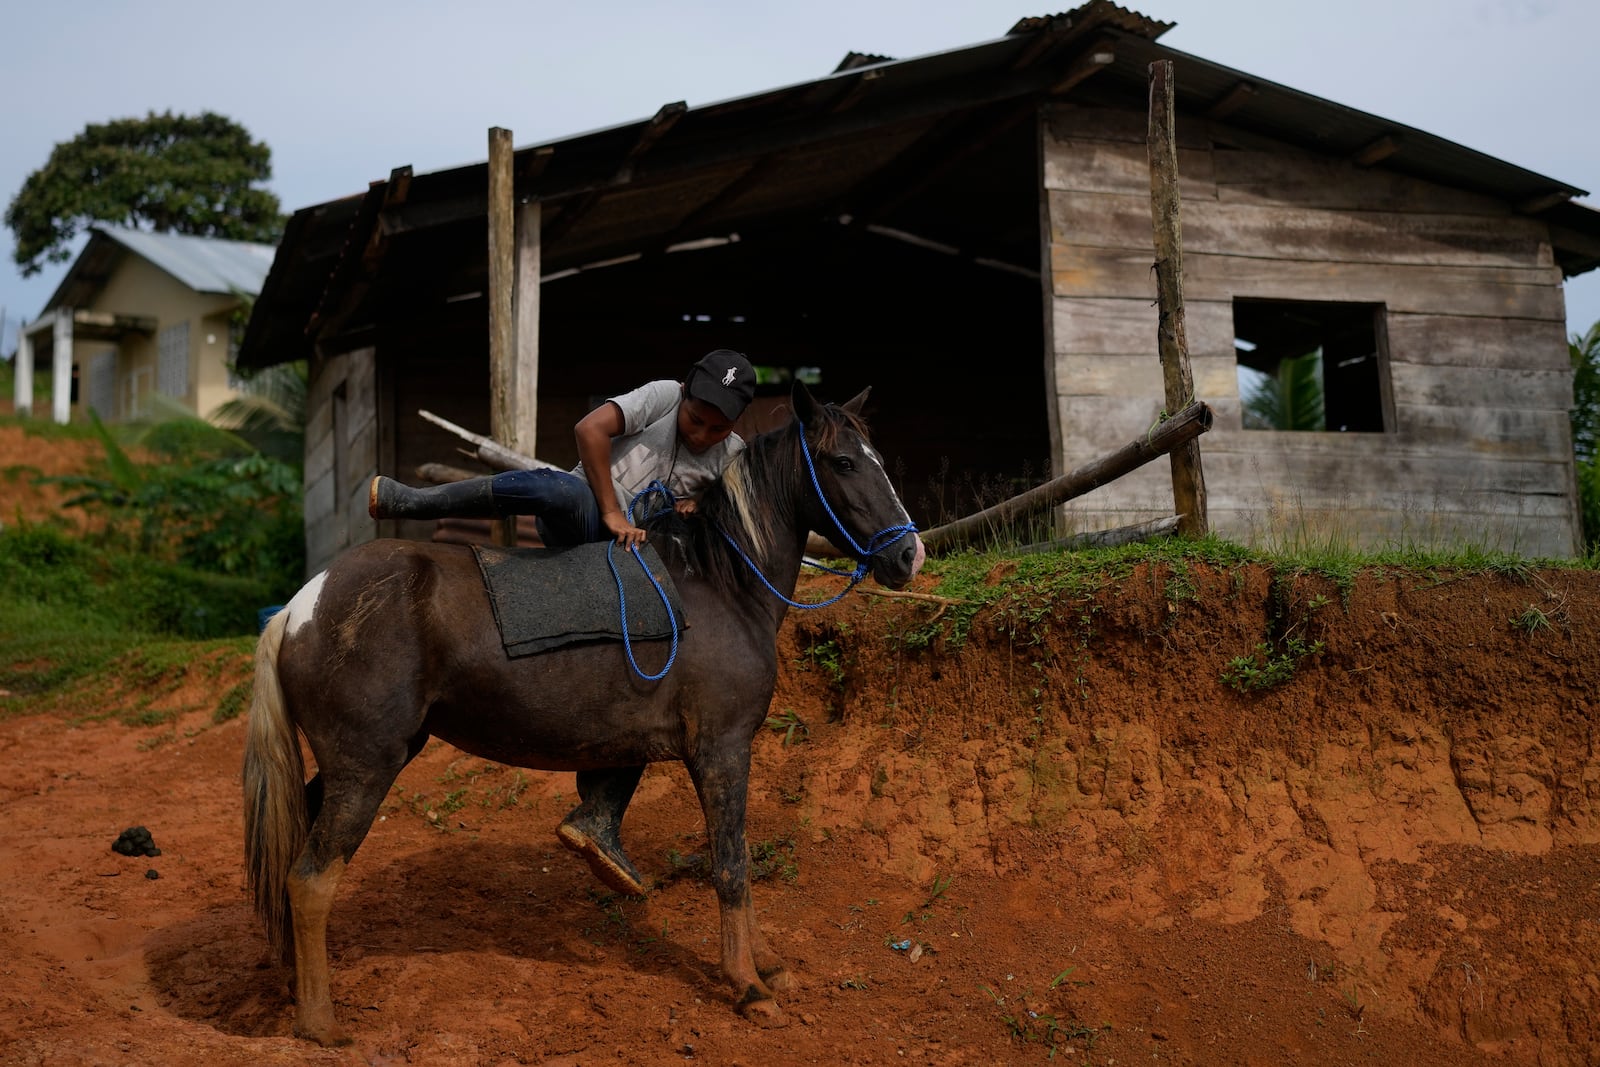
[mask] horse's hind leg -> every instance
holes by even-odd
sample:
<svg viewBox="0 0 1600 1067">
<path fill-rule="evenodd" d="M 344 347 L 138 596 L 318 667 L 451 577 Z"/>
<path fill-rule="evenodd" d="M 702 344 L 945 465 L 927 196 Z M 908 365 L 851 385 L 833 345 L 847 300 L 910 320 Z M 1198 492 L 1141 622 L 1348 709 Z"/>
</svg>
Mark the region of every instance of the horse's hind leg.
<svg viewBox="0 0 1600 1067">
<path fill-rule="evenodd" d="M 296 1016 L 293 1029 L 296 1036 L 312 1040 L 324 1046 L 348 1044 L 351 1039 L 337 1021 L 333 1010 L 326 947 L 327 922 L 334 894 L 347 863 L 337 857 L 318 869 L 311 856 L 304 854 L 289 876 L 288 882 L 296 960 L 295 973 Z"/>
<path fill-rule="evenodd" d="M 288 883 L 295 953 L 295 1034 L 326 1046 L 347 1044 L 350 1039 L 336 1019 L 332 1001 L 326 939 L 328 920 L 335 892 L 349 862 L 370 829 L 380 805 L 402 768 L 421 748 L 426 737 L 414 740 L 387 766 L 365 768 L 357 775 L 331 775 L 324 769 L 313 781 L 321 780 L 321 809 L 313 821 L 305 847 L 289 873 Z"/>
<path fill-rule="evenodd" d="M 577 786 L 581 803 L 568 814 L 557 829 L 557 837 L 565 847 L 583 857 L 597 878 L 614 891 L 629 895 L 641 896 L 645 894 L 643 879 L 626 854 L 620 840 L 620 825 L 624 812 L 636 789 L 644 770 L 641 766 L 581 771 L 577 773 Z"/>
</svg>

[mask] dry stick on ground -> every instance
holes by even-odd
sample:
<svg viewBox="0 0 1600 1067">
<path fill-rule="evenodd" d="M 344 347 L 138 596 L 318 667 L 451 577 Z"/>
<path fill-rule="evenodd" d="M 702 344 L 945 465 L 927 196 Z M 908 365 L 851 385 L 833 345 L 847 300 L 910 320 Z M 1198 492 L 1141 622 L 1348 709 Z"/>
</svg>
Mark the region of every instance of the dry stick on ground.
<svg viewBox="0 0 1600 1067">
<path fill-rule="evenodd" d="M 920 536 L 929 550 L 947 550 L 972 544 L 988 533 L 1008 526 L 1029 515 L 1058 505 L 1107 483 L 1195 439 L 1211 427 L 1214 415 L 1205 403 L 1196 401 L 1157 425 L 1148 433 L 1110 454 L 995 506 L 929 530 Z"/>
</svg>

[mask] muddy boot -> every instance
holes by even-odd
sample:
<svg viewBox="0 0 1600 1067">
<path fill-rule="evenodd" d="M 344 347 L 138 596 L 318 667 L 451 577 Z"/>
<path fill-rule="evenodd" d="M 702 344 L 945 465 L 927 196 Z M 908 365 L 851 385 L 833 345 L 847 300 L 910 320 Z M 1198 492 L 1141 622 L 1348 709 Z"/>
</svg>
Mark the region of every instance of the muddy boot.
<svg viewBox="0 0 1600 1067">
<path fill-rule="evenodd" d="M 384 476 L 373 477 L 369 491 L 369 514 L 375 519 L 433 519 L 447 517 L 476 518 L 492 518 L 500 515 L 494 505 L 492 477 L 473 478 L 432 487 L 413 489 Z"/>
<path fill-rule="evenodd" d="M 614 892 L 636 896 L 645 896 L 644 880 L 625 853 L 620 840 L 620 822 L 645 768 L 641 767 L 578 772 L 578 789 L 582 802 L 568 814 L 556 831 L 558 839 L 565 847 L 583 857 L 596 877 Z"/>
</svg>

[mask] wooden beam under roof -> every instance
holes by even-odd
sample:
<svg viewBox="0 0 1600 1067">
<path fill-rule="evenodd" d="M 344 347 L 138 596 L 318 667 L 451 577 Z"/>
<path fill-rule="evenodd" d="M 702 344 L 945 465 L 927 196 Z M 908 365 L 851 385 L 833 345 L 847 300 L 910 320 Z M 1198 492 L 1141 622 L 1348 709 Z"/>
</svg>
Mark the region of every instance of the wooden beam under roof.
<svg viewBox="0 0 1600 1067">
<path fill-rule="evenodd" d="M 898 208 L 942 179 L 962 164 L 986 151 L 1021 121 L 1035 116 L 1037 109 L 1032 100 L 1011 108 L 997 118 L 969 115 L 958 129 L 944 135 L 941 141 L 928 145 L 919 154 L 919 160 L 927 160 L 927 152 L 938 152 L 937 161 L 906 166 L 897 161 L 885 181 L 872 183 L 881 192 L 873 202 L 863 202 L 853 207 L 864 219 L 886 218 Z"/>
<path fill-rule="evenodd" d="M 1114 49 L 1108 44 L 1094 44 L 1074 58 L 1063 73 L 1049 88 L 1048 95 L 1055 96 L 1063 95 L 1097 73 L 1113 64 L 1116 58 Z"/>
<path fill-rule="evenodd" d="M 1399 138 L 1393 135 L 1386 134 L 1375 139 L 1353 153 L 1351 159 L 1356 166 L 1366 168 L 1374 165 L 1398 152 L 1401 146 Z"/>
<path fill-rule="evenodd" d="M 1209 106 L 1204 113 L 1207 118 L 1215 120 L 1223 119 L 1254 99 L 1259 91 L 1255 84 L 1247 80 L 1242 80 L 1235 83 L 1228 91 Z"/>
<path fill-rule="evenodd" d="M 687 103 L 680 101 L 664 105 L 643 128 L 634 143 L 624 155 L 615 172 L 610 179 L 563 206 L 556 218 L 544 226 L 544 241 L 553 243 L 569 232 L 578 221 L 601 200 L 610 189 L 627 183 L 632 180 L 636 163 L 656 145 L 688 111 Z"/>
<path fill-rule="evenodd" d="M 702 221 L 736 201 L 779 169 L 781 157 L 775 153 L 753 161 L 709 199 L 680 219 L 676 225 L 653 243 L 650 254 L 659 253 L 691 236 L 694 230 Z"/>
<path fill-rule="evenodd" d="M 1568 189 L 1556 189 L 1524 200 L 1516 205 L 1515 211 L 1525 214 L 1537 214 L 1572 199 L 1573 191 Z"/>
</svg>

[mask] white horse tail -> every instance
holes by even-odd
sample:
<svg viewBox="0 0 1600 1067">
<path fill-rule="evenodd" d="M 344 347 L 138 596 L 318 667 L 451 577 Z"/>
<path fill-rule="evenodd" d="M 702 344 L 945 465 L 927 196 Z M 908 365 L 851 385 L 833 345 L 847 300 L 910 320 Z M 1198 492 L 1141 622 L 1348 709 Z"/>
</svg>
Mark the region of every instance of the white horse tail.
<svg viewBox="0 0 1600 1067">
<path fill-rule="evenodd" d="M 276 665 L 290 612 L 283 610 L 271 619 L 258 642 L 243 768 L 244 832 L 247 879 L 257 912 L 266 927 L 269 943 L 285 963 L 294 963 L 293 927 L 287 888 L 289 871 L 306 843 L 309 827 L 305 790 L 305 771 L 298 734 L 288 716 Z"/>
</svg>

